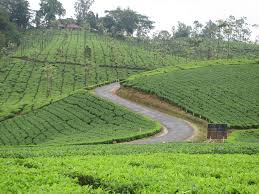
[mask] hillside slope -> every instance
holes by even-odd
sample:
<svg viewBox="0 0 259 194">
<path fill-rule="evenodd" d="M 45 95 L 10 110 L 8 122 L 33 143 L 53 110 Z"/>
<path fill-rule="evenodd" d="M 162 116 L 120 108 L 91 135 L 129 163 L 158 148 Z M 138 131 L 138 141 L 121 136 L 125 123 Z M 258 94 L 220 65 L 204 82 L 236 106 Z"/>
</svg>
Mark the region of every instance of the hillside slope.
<svg viewBox="0 0 259 194">
<path fill-rule="evenodd" d="M 47 104 L 51 101 L 60 99 L 80 89 L 127 78 L 131 75 L 160 67 L 182 63 L 182 59 L 151 50 L 147 46 L 128 41 L 122 41 L 106 36 L 88 33 L 82 31 L 54 30 L 43 30 L 41 31 L 31 31 L 26 33 L 24 40 L 16 52 L 11 56 L 6 58 L 2 58 L 0 62 L 0 120 L 15 116 L 15 114 L 20 114 L 42 106 Z"/>
<path fill-rule="evenodd" d="M 85 144 L 108 143 L 127 141 L 151 135 L 160 131 L 160 125 L 148 119 L 132 113 L 125 109 L 105 101 L 86 92 L 79 92 L 61 100 L 53 103 L 38 110 L 32 111 L 30 113 L 0 122 L 0 145 L 14 145 L 49 144 Z"/>
<path fill-rule="evenodd" d="M 236 65 L 230 65 L 212 66 L 183 70 L 167 70 L 163 74 L 163 69 L 159 70 L 156 75 L 155 71 L 146 76 L 131 78 L 124 83 L 124 86 L 130 87 L 154 94 L 165 100 L 170 102 L 195 115 L 196 116 L 201 117 L 213 123 L 226 123 L 233 128 L 256 128 L 259 124 L 259 95 L 258 91 L 259 85 L 259 65 L 255 62 L 254 64 Z"/>
</svg>

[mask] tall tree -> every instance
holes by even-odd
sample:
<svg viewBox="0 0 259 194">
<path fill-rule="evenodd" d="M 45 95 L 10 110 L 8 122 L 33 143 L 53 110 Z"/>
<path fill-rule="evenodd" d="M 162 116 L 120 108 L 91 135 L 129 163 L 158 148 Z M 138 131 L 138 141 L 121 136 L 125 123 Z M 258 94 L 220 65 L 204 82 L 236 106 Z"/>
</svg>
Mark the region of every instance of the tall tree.
<svg viewBox="0 0 259 194">
<path fill-rule="evenodd" d="M 94 2 L 94 0 L 77 0 L 74 5 L 76 18 L 77 18 L 77 22 L 80 24 L 86 23 L 88 18 L 88 15 L 90 8 Z"/>
<path fill-rule="evenodd" d="M 171 35 L 168 31 L 164 30 L 160 31 L 157 35 L 155 35 L 154 39 L 155 39 L 163 41 L 169 41 L 171 39 Z"/>
<path fill-rule="evenodd" d="M 223 29 L 223 33 L 225 37 L 225 38 L 227 41 L 227 57 L 230 58 L 230 41 L 233 40 L 233 35 L 235 23 L 235 17 L 233 16 L 231 16 L 225 20 L 225 24 Z"/>
<path fill-rule="evenodd" d="M 104 31 L 110 33 L 115 34 L 116 32 L 115 25 L 116 27 L 116 21 L 110 16 L 107 16 L 100 18 L 100 22 L 104 28 Z"/>
<path fill-rule="evenodd" d="M 181 22 L 178 22 L 178 24 L 177 28 L 174 33 L 174 38 L 189 37 L 190 37 L 192 29 L 192 27 L 185 24 Z"/>
<path fill-rule="evenodd" d="M 204 27 L 202 31 L 202 35 L 207 38 L 211 39 L 215 39 L 216 37 L 217 31 L 218 27 L 217 29 L 217 24 L 215 23 L 211 20 L 209 20 Z"/>
<path fill-rule="evenodd" d="M 115 10 L 106 11 L 107 15 L 101 20 L 105 22 L 104 27 L 108 26 L 108 31 L 112 32 L 113 33 L 120 34 L 118 33 L 129 35 L 127 36 L 132 36 L 136 32 L 138 36 L 144 35 L 148 33 L 150 30 L 154 28 L 153 24 L 155 23 L 146 16 L 142 15 L 128 8 L 123 10 L 119 8 Z"/>
<path fill-rule="evenodd" d="M 249 28 L 249 24 L 247 23 L 247 19 L 246 17 L 242 17 L 240 18 L 235 20 L 234 27 L 234 39 L 238 41 L 244 42 L 248 40 L 249 40 L 249 39 L 251 35 L 251 30 Z"/>
<path fill-rule="evenodd" d="M 15 23 L 20 29 L 26 29 L 30 24 L 29 22 L 31 17 L 31 13 L 29 7 L 29 2 L 26 0 L 1 0 L 0 4 L 0 8 L 1 7 L 7 11 L 9 15 L 11 21 Z"/>
<path fill-rule="evenodd" d="M 154 28 L 153 24 L 154 26 L 154 22 L 152 21 L 146 16 L 139 14 L 138 15 L 137 33 L 137 36 L 140 37 L 144 37 Z"/>
<path fill-rule="evenodd" d="M 257 34 L 259 30 L 259 24 L 253 24 L 252 26 L 256 33 L 257 31 Z M 255 38 L 255 43 L 259 43 L 259 34 L 258 34 L 257 35 Z"/>
<path fill-rule="evenodd" d="M 98 27 L 98 22 L 99 18 L 98 14 L 93 13 L 95 12 L 89 11 L 88 13 L 87 20 L 89 24 L 91 29 L 97 29 Z"/>
<path fill-rule="evenodd" d="M 223 33 L 223 30 L 226 26 L 226 22 L 223 20 L 221 19 L 216 21 L 217 29 L 217 35 L 216 33 L 217 41 L 217 59 L 219 58 L 220 48 L 220 44 L 224 37 L 222 33 Z"/>
<path fill-rule="evenodd" d="M 205 39 L 206 40 L 207 54 L 207 59 L 209 59 L 213 57 L 213 52 L 214 40 L 216 40 L 216 37 L 218 28 L 216 23 L 211 20 L 208 21 L 210 22 L 207 22 L 202 31 L 202 35 Z"/>
<path fill-rule="evenodd" d="M 197 20 L 193 22 L 193 26 L 192 33 L 191 32 L 192 37 L 199 37 L 201 34 L 203 26 L 203 24 L 202 24 L 198 21 Z"/>
<path fill-rule="evenodd" d="M 66 11 L 63 7 L 62 3 L 57 0 L 41 0 L 40 5 L 40 9 L 36 14 L 37 17 L 42 19 L 42 17 L 46 25 L 48 25 L 52 22 L 50 21 L 56 20 L 57 15 L 59 17 L 60 17 L 65 15 Z"/>
<path fill-rule="evenodd" d="M 9 43 L 19 43 L 20 36 L 18 32 L 14 23 L 10 22 L 10 19 L 8 13 L 4 10 L 0 8 L 0 51 L 3 47 L 7 47 Z"/>
</svg>

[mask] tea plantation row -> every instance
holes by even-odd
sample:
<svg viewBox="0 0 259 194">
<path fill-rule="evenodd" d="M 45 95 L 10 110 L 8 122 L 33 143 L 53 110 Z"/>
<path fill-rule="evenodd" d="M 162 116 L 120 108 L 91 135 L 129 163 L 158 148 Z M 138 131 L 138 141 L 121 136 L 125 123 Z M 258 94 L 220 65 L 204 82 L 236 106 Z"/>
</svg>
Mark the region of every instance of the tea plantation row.
<svg viewBox="0 0 259 194">
<path fill-rule="evenodd" d="M 48 104 L 51 100 L 57 100 L 65 97 L 76 90 L 118 80 L 126 79 L 131 75 L 160 67 L 181 63 L 182 59 L 171 56 L 158 52 L 149 50 L 143 46 L 137 46 L 129 41 L 120 41 L 107 36 L 102 36 L 81 31 L 53 30 L 47 30 L 43 31 L 35 31 L 27 32 L 24 40 L 18 50 L 10 56 L 5 58 L 1 58 L 0 65 L 0 121 L 18 114 L 30 111 L 31 108 L 39 108 L 44 105 Z"/>
<path fill-rule="evenodd" d="M 71 93 L 80 89 L 99 84 L 125 78 L 137 72 L 133 70 L 124 71 L 123 69 L 114 70 L 109 68 L 100 68 L 96 66 L 90 67 L 86 69 L 85 66 L 64 64 L 56 64 L 48 65 L 49 70 L 47 69 L 45 64 L 34 62 L 23 62 L 9 59 L 11 60 L 4 60 L 0 62 L 0 105 L 1 103 L 0 112 L 0 119 L 18 113 L 30 111 L 31 108 L 37 108 L 49 103 L 50 101 L 59 99 L 65 97 Z"/>
<path fill-rule="evenodd" d="M 232 140 L 233 143 L 174 143 L 162 144 L 140 145 L 123 144 L 101 145 L 39 145 L 31 146 L 33 145 L 23 146 L 0 146 L 0 158 L 18 158 L 23 159 L 23 158 L 46 157 L 57 157 L 74 156 L 97 155 L 103 156 L 114 155 L 139 155 L 143 154 L 143 155 L 159 153 L 184 154 L 241 154 L 250 155 L 259 154 L 259 146 L 258 142 L 251 143 L 247 142 L 242 143 Z"/>
<path fill-rule="evenodd" d="M 152 69 L 163 66 L 172 65 L 183 61 L 183 59 L 160 52 L 150 50 L 149 48 L 144 45 L 139 44 L 135 45 L 133 41 L 121 41 L 108 36 L 93 34 L 84 31 L 54 30 L 47 30 L 43 31 L 33 31 L 27 34 L 28 37 L 23 43 L 14 55 L 16 57 L 26 57 L 32 60 L 38 60 L 46 62 L 54 62 L 75 64 L 85 64 L 89 65 L 94 64 L 112 68 L 114 67 L 128 69 Z"/>
<path fill-rule="evenodd" d="M 207 155 L 196 155 L 161 153 L 156 154 L 140 155 L 96 156 L 90 155 L 88 156 L 37 158 L 16 159 L 4 158 L 0 159 L 0 190 L 4 193 L 69 193 L 257 193 L 259 184 L 258 164 L 259 160 L 258 155 L 241 155 L 237 154 L 231 155 Z"/>
<path fill-rule="evenodd" d="M 156 123 L 140 116 L 130 112 L 113 104 L 91 95 L 87 92 L 79 92 L 75 94 L 37 110 L 29 112 L 30 113 L 0 122 L 0 145 L 14 145 L 37 144 L 45 143 L 52 144 L 82 144 L 105 143 L 111 143 L 114 141 L 125 141 L 146 136 L 160 131 L 160 126 Z"/>
<path fill-rule="evenodd" d="M 226 123 L 233 128 L 257 128 L 259 124 L 259 65 L 255 62 L 254 64 L 238 65 L 221 65 L 183 70 L 179 70 L 165 71 L 165 73 L 159 73 L 163 71 L 163 68 L 156 75 L 155 71 L 149 75 L 140 77 L 130 79 L 124 83 L 124 86 L 131 87 L 150 93 L 154 94 L 167 101 L 180 107 L 184 110 L 198 117 L 201 117 L 213 123 Z"/>
</svg>

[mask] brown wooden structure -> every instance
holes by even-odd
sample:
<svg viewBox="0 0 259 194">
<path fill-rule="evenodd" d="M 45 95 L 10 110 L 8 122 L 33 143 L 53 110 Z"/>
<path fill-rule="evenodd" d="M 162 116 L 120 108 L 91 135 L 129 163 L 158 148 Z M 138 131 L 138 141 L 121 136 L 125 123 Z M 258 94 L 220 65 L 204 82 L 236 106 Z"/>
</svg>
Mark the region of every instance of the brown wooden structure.
<svg viewBox="0 0 259 194">
<path fill-rule="evenodd" d="M 228 134 L 227 129 L 227 124 L 208 124 L 207 138 L 210 139 L 227 139 Z"/>
</svg>

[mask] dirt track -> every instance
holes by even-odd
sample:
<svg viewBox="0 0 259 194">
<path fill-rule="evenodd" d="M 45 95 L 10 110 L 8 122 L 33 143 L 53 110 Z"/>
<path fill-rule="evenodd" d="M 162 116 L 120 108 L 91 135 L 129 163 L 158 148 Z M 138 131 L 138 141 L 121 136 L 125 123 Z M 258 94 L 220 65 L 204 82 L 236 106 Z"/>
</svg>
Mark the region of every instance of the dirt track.
<svg viewBox="0 0 259 194">
<path fill-rule="evenodd" d="M 155 120 L 160 122 L 164 127 L 163 132 L 154 136 L 144 139 L 137 140 L 129 143 L 136 144 L 153 144 L 155 143 L 183 141 L 188 139 L 193 136 L 194 132 L 195 132 L 194 128 L 190 126 L 187 122 L 183 120 L 161 112 L 130 101 L 117 96 L 115 92 L 120 88 L 120 83 L 115 83 L 101 87 L 95 89 L 96 94 L 101 97 L 109 100 L 115 103 L 126 107 L 132 111 L 149 117 Z"/>
</svg>

